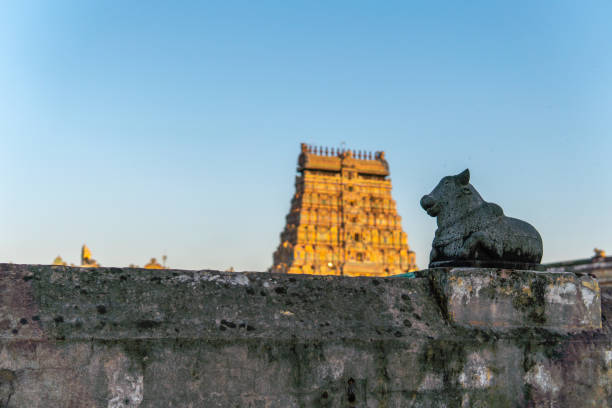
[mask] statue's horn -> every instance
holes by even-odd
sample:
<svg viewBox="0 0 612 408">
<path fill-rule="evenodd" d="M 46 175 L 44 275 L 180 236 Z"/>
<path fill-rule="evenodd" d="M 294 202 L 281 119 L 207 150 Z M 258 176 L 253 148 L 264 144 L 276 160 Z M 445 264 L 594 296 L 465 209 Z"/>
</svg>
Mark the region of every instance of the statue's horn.
<svg viewBox="0 0 612 408">
<path fill-rule="evenodd" d="M 466 185 L 469 183 L 470 179 L 470 174 L 469 169 L 465 169 L 465 170 L 456 176 L 459 181 L 462 185 Z"/>
</svg>

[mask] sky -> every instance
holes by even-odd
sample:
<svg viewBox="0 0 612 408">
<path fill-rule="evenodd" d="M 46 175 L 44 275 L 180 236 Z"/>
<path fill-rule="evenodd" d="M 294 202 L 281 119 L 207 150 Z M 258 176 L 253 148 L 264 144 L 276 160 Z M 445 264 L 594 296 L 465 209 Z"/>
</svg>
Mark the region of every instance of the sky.
<svg viewBox="0 0 612 408">
<path fill-rule="evenodd" d="M 612 251 L 612 2 L 536 1 L 512 2 L 468 1 L 257 1 L 182 2 L 66 1 L 3 1 L 0 29 L 0 262 L 50 264 L 57 255 L 78 265 L 83 242 L 103 266 L 143 265 L 152 257 L 167 255 L 170 267 L 186 269 L 227 269 L 262 271 L 270 267 L 293 195 L 299 143 L 386 151 L 397 208 L 419 267 L 426 268 L 436 223 L 419 207 L 419 197 L 431 191 L 442 177 L 470 168 L 472 183 L 486 200 L 500 204 L 506 215 L 526 220 L 538 229 L 544 241 L 544 262 L 591 257 L 594 246 Z"/>
</svg>

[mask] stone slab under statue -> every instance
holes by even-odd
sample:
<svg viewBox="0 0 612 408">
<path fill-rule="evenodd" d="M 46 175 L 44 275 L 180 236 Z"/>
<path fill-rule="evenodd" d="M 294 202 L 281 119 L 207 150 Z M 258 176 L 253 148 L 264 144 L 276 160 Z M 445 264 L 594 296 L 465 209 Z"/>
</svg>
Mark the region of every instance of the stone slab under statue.
<svg viewBox="0 0 612 408">
<path fill-rule="evenodd" d="M 587 274 L 578 275 L 571 272 L 542 272 L 538 271 L 495 268 L 459 267 L 445 268 L 439 267 L 417 272 L 418 276 L 428 276 L 447 320 L 458 326 L 504 331 L 520 328 L 534 328 L 551 330 L 559 332 L 575 332 L 585 330 L 602 329 L 601 292 L 596 278 Z"/>
</svg>

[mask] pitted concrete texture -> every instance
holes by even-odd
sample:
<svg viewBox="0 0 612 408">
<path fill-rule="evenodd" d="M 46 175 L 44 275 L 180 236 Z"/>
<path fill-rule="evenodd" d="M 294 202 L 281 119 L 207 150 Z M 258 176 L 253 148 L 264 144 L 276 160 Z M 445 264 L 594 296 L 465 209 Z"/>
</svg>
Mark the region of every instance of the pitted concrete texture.
<svg viewBox="0 0 612 408">
<path fill-rule="evenodd" d="M 385 279 L 274 275 L 266 273 L 235 273 L 107 268 L 81 268 L 0 264 L 0 407 L 537 407 L 600 407 L 612 405 L 612 329 L 606 316 L 612 316 L 612 292 L 601 291 L 603 327 L 595 330 L 567 333 L 529 325 L 501 330 L 495 327 L 464 328 L 449 321 L 447 307 L 430 277 Z"/>
<path fill-rule="evenodd" d="M 600 289 L 597 281 L 592 275 L 578 275 L 567 272 L 545 272 L 517 270 L 471 268 L 435 268 L 419 272 L 430 277 L 448 318 L 453 323 L 469 327 L 493 328 L 500 329 L 534 327 L 565 332 L 601 329 L 601 302 Z"/>
</svg>

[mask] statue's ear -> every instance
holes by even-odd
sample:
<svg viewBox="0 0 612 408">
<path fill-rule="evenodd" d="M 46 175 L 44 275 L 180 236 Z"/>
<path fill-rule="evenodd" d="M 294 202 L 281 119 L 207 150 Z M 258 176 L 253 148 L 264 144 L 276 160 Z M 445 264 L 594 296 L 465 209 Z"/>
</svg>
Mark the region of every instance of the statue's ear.
<svg viewBox="0 0 612 408">
<path fill-rule="evenodd" d="M 465 170 L 456 176 L 461 185 L 468 185 L 470 178 L 470 176 L 469 169 L 467 169 Z"/>
</svg>

